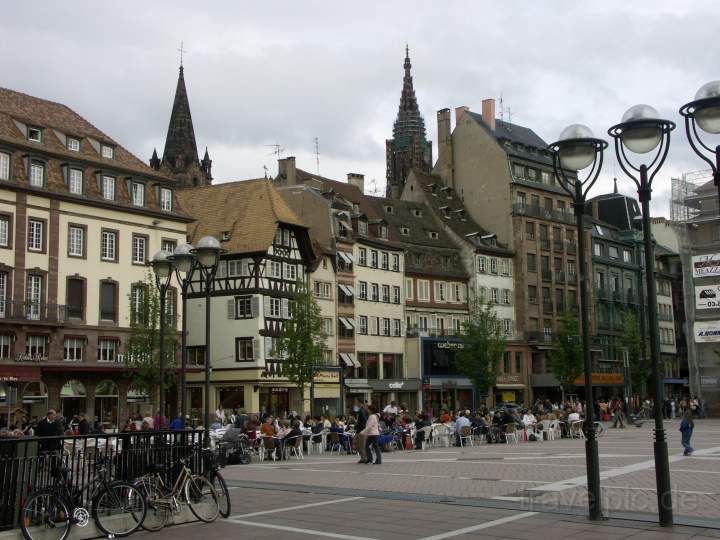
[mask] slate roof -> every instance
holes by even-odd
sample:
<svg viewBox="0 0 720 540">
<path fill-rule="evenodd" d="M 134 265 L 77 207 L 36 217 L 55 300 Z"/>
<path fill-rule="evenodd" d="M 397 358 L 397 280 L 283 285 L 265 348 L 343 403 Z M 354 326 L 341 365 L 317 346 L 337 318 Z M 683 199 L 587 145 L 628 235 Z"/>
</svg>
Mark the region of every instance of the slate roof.
<svg viewBox="0 0 720 540">
<path fill-rule="evenodd" d="M 552 165 L 552 157 L 546 149 L 548 144 L 531 129 L 526 127 L 496 119 L 494 130 L 490 129 L 485 123 L 480 113 L 470 111 L 466 112 L 477 122 L 496 138 L 506 152 L 519 157 Z"/>
<path fill-rule="evenodd" d="M 411 272 L 456 278 L 467 279 L 460 256 L 460 252 L 448 234 L 433 221 L 431 208 L 424 204 L 387 198 L 373 197 L 372 201 L 389 226 L 389 233 L 390 239 L 403 244 L 408 255 L 405 259 L 405 266 L 406 272 Z M 422 213 L 422 217 L 418 217 L 412 212 L 418 208 Z M 438 236 L 435 240 L 429 236 L 430 231 L 436 232 Z M 405 235 L 400 232 L 400 228 L 407 228 L 409 233 Z M 420 260 L 416 262 L 416 255 L 420 256 Z M 393 209 L 388 212 L 388 207 Z"/>
<path fill-rule="evenodd" d="M 413 169 L 412 173 L 424 187 L 428 203 L 433 209 L 436 215 L 459 236 L 475 247 L 484 251 L 511 256 L 513 252 L 506 246 L 498 242 L 494 247 L 490 242 L 481 240 L 480 236 L 486 236 L 492 234 L 472 219 L 466 210 L 464 204 L 452 190 L 440 190 L 444 185 L 442 179 L 437 175 L 425 173 Z M 434 183 L 436 187 L 435 194 L 429 186 Z"/>
<path fill-rule="evenodd" d="M 247 253 L 264 252 L 272 243 L 279 223 L 298 227 L 307 228 L 287 204 L 270 179 L 263 179 L 237 181 L 179 191 L 178 195 L 185 209 L 196 221 L 188 226 L 189 241 L 194 244 L 203 236 L 210 235 L 221 241 L 221 246 L 230 253 Z M 222 241 L 223 232 L 230 232 L 230 240 Z"/>
<path fill-rule="evenodd" d="M 119 168 L 143 175 L 173 182 L 168 178 L 154 170 L 76 112 L 65 105 L 5 88 L 0 88 L 0 141 L 11 142 L 31 149 L 64 155 L 71 159 L 81 159 L 109 168 Z M 39 143 L 28 141 L 27 136 L 13 120 L 30 126 L 43 128 L 43 140 Z M 68 149 L 54 131 L 81 139 L 80 153 Z M 100 153 L 100 147 L 96 148 L 87 141 L 88 137 L 100 143 L 114 147 L 115 154 L 113 159 L 103 158 Z"/>
</svg>

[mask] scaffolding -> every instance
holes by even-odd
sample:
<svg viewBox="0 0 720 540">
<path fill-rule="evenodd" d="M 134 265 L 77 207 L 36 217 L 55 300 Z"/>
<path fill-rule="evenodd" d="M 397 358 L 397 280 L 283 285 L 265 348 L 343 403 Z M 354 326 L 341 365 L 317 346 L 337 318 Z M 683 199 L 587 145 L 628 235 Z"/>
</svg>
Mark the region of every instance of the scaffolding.
<svg viewBox="0 0 720 540">
<path fill-rule="evenodd" d="M 698 189 L 712 180 L 712 171 L 708 169 L 683 173 L 681 177 L 677 178 L 671 178 L 670 220 L 674 222 L 689 222 L 699 217 L 701 211 L 696 204 L 693 204 L 689 201 L 696 198 Z"/>
</svg>

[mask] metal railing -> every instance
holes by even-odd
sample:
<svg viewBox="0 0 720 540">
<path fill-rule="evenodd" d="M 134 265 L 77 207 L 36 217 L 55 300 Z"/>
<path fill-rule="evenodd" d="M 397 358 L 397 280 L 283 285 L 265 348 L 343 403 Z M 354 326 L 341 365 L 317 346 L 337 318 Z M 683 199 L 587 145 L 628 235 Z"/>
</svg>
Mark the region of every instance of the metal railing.
<svg viewBox="0 0 720 540">
<path fill-rule="evenodd" d="M 69 313 L 71 315 L 79 308 L 73 308 L 65 305 L 49 304 L 40 302 L 24 301 L 15 301 L 7 300 L 0 303 L 0 319 L 29 321 L 50 322 L 55 322 L 59 323 L 67 321 Z M 80 308 L 80 316 L 82 316 L 82 308 Z"/>
<path fill-rule="evenodd" d="M 76 436 L 0 438 L 0 531 L 18 527 L 21 503 L 31 491 L 52 486 L 54 482 L 52 474 L 53 469 L 60 467 L 67 469 L 72 488 L 83 495 L 84 500 L 91 496 L 95 479 L 96 461 L 99 457 L 108 458 L 110 479 L 131 481 L 145 473 L 147 466 L 151 464 L 163 464 L 166 484 L 171 485 L 177 471 L 179 459 L 189 456 L 202 439 L 203 431 L 132 431 L 113 434 L 104 434 Z M 202 456 L 198 451 L 188 465 L 193 471 L 202 472 Z"/>
<path fill-rule="evenodd" d="M 564 245 L 562 241 L 554 241 L 553 244 L 553 251 L 557 252 L 558 253 L 563 253 L 564 251 Z"/>
<path fill-rule="evenodd" d="M 567 253 L 570 254 L 575 254 L 577 250 L 577 246 L 576 243 L 567 241 L 566 244 L 565 248 Z"/>
<path fill-rule="evenodd" d="M 565 273 L 562 271 L 555 271 L 555 282 L 558 283 L 565 283 L 566 279 Z"/>
<path fill-rule="evenodd" d="M 551 243 L 549 239 L 545 238 L 541 238 L 540 241 L 540 248 L 543 250 L 550 250 L 550 245 Z"/>
<path fill-rule="evenodd" d="M 548 314 L 552 314 L 554 311 L 554 305 L 552 301 L 543 301 L 543 313 Z"/>
<path fill-rule="evenodd" d="M 551 333 L 547 333 L 543 331 L 530 331 L 526 333 L 526 338 L 528 342 L 548 343 L 552 343 L 553 337 Z"/>
<path fill-rule="evenodd" d="M 542 269 L 541 274 L 542 280 L 547 281 L 551 281 L 552 279 L 552 271 L 549 269 Z"/>
<path fill-rule="evenodd" d="M 564 223 L 574 223 L 574 214 L 570 212 L 566 212 L 558 210 L 552 210 L 541 207 L 537 205 L 530 205 L 523 203 L 513 203 L 513 213 L 517 215 L 523 215 L 543 219 L 557 221 Z"/>
</svg>

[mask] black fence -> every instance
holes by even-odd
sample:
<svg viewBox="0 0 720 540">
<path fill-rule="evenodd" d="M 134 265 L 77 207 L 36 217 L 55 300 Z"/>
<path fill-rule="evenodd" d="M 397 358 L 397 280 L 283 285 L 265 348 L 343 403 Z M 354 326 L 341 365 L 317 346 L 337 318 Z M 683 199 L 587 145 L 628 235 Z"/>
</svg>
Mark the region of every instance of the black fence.
<svg viewBox="0 0 720 540">
<path fill-rule="evenodd" d="M 95 435 L 8 439 L 0 439 L 0 530 L 12 529 L 18 525 L 19 513 L 25 498 L 34 490 L 54 485 L 52 468 L 63 467 L 69 471 L 69 479 L 73 491 L 81 494 L 84 501 L 89 501 L 96 486 L 96 461 L 102 457 L 107 464 L 109 479 L 131 481 L 145 473 L 149 464 L 163 465 L 164 482 L 171 485 L 180 467 L 179 459 L 190 458 L 187 465 L 195 472 L 202 472 L 203 460 L 199 450 L 203 431 L 182 431 L 150 431 Z"/>
</svg>

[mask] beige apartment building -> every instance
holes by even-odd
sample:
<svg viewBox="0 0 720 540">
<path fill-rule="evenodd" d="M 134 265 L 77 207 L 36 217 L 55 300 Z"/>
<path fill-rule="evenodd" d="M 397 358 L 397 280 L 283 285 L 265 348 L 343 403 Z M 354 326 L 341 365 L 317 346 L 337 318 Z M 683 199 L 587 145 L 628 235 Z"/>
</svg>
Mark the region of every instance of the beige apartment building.
<svg viewBox="0 0 720 540">
<path fill-rule="evenodd" d="M 514 254 L 514 292 L 517 335 L 522 339 L 522 348 L 530 368 L 532 395 L 523 396 L 526 401 L 546 395 L 555 384 L 547 370 L 546 359 L 559 318 L 564 311 L 576 307 L 578 302 L 577 280 L 575 271 L 578 261 L 575 221 L 571 200 L 557 183 L 546 143 L 530 129 L 495 118 L 495 100 L 490 99 L 482 101 L 482 113 L 476 113 L 465 107 L 458 107 L 455 112 L 455 126 L 452 130 L 450 109 L 438 111 L 438 159 L 434 171 L 441 179 L 444 188 L 450 188 L 464 204 L 470 217 L 481 226 L 496 234 L 497 242 L 507 246 Z"/>
<path fill-rule="evenodd" d="M 171 250 L 185 239 L 188 219 L 177 202 L 175 182 L 146 166 L 122 146 L 65 105 L 0 88 L 0 382 L 0 402 L 4 415 L 41 417 L 52 406 L 68 417 L 83 412 L 111 427 L 117 427 L 131 413 L 150 412 L 148 398 L 132 388 L 124 360 L 124 347 L 130 333 L 131 301 L 138 301 L 145 290 L 149 259 L 160 249 Z M 177 290 L 170 290 L 169 307 L 176 312 Z"/>
</svg>

